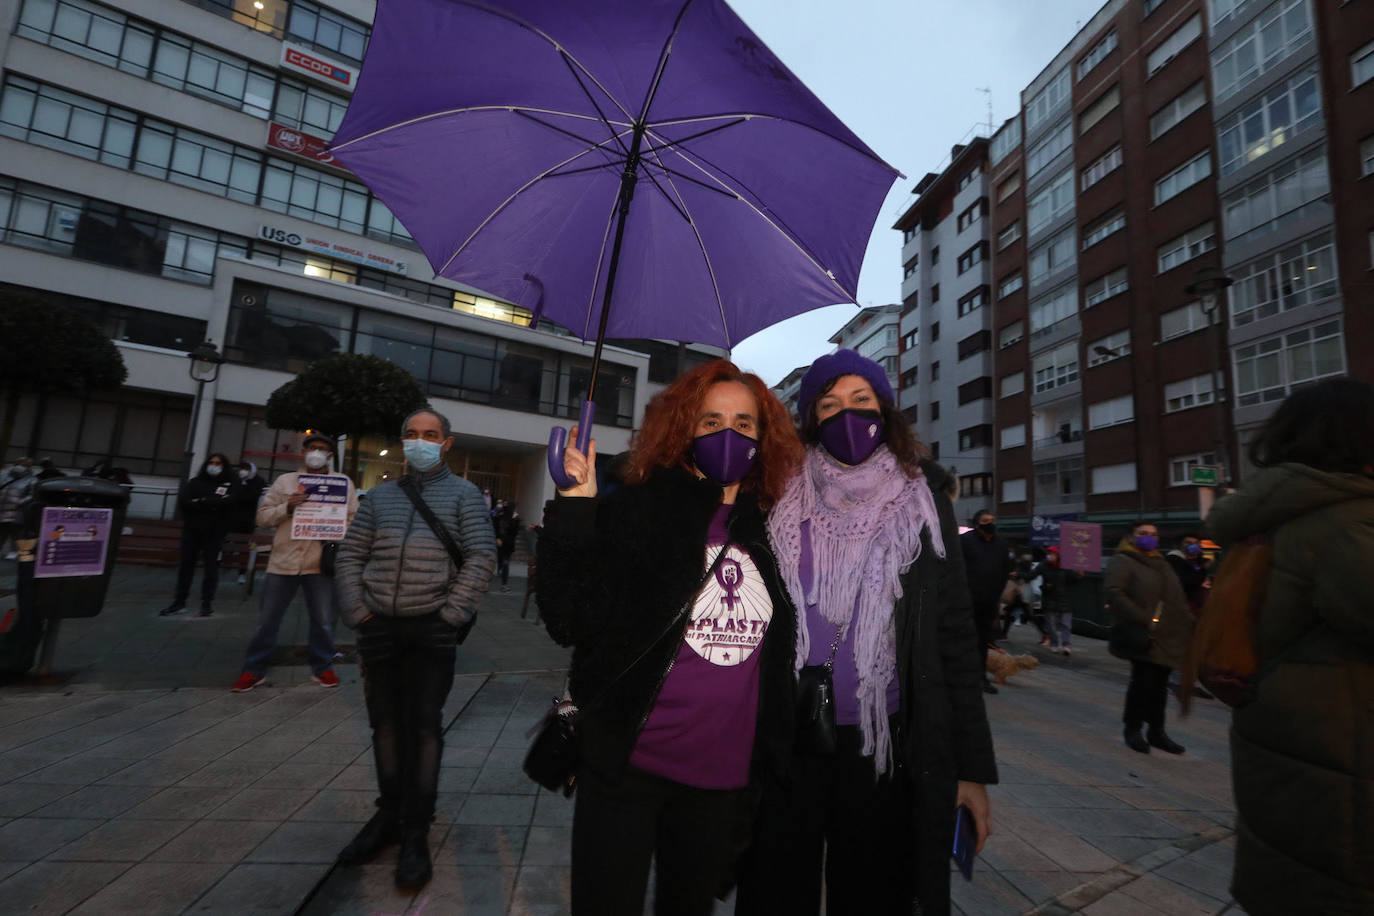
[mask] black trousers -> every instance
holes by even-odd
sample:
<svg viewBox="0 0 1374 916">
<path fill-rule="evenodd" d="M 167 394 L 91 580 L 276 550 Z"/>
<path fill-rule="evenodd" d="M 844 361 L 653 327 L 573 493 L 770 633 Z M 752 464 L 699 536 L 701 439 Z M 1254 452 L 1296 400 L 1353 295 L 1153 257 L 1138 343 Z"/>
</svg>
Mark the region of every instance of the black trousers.
<svg viewBox="0 0 1374 916">
<path fill-rule="evenodd" d="M 912 913 L 914 895 L 914 811 L 910 786 L 904 769 L 876 778 L 872 758 L 860 755 L 862 740 L 858 726 L 840 726 L 838 752 L 833 758 L 793 755 L 790 793 L 766 792 L 759 812 L 755 843 L 741 879 L 736 904 L 736 916 L 814 916 L 820 912 L 823 860 L 827 916 L 881 916 Z"/>
<path fill-rule="evenodd" d="M 202 600 L 207 602 L 213 600 L 217 587 L 219 575 L 218 561 L 224 537 L 222 532 L 202 532 L 191 529 L 183 529 L 180 546 L 180 562 L 174 603 L 184 605 L 188 599 L 197 561 L 203 564 L 201 591 Z"/>
<path fill-rule="evenodd" d="M 987 667 L 986 663 L 989 650 L 989 644 L 995 642 L 999 631 L 998 619 L 999 615 L 998 603 L 994 602 L 990 605 L 973 605 L 975 627 L 979 644 L 980 656 L 983 662 L 982 671 L 986 673 Z"/>
<path fill-rule="evenodd" d="M 655 864 L 655 915 L 660 916 L 705 916 L 712 912 L 716 895 L 729 886 L 748 819 L 747 790 L 712 790 L 691 787 L 629 767 L 620 784 L 609 784 L 584 768 L 578 775 L 572 839 L 572 913 L 576 916 L 637 916 L 643 912 L 651 857 Z"/>
<path fill-rule="evenodd" d="M 1134 731 L 1139 729 L 1143 723 L 1153 730 L 1164 728 L 1168 681 L 1171 668 L 1146 661 L 1132 660 L 1130 681 L 1127 689 L 1123 721 L 1127 729 Z"/>
<path fill-rule="evenodd" d="M 433 820 L 443 742 L 442 706 L 452 686 L 458 631 L 436 613 L 415 617 L 373 617 L 358 628 L 357 642 L 364 679 L 364 692 L 373 738 L 373 748 L 379 788 L 378 808 L 398 818 L 407 826 L 424 828 Z"/>
</svg>

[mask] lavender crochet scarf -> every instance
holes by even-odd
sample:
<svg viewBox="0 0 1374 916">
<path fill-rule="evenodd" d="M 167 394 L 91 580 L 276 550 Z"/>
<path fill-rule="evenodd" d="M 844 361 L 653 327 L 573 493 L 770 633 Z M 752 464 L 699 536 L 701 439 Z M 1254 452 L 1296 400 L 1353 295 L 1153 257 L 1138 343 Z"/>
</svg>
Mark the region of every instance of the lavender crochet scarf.
<svg viewBox="0 0 1374 916">
<path fill-rule="evenodd" d="M 886 706 L 886 688 L 896 668 L 894 607 L 902 592 L 900 577 L 921 553 L 921 530 L 926 530 L 937 556 L 945 555 L 936 507 L 924 474 L 909 479 L 884 444 L 863 464 L 851 467 L 840 464 L 821 448 L 809 446 L 802 471 L 793 479 L 769 516 L 769 530 L 786 586 L 799 609 L 814 603 L 823 617 L 841 628 L 842 638 L 852 640 L 859 679 L 857 696 L 864 754 L 874 756 L 876 772 L 885 772 L 891 768 L 892 751 Z M 814 581 L 800 582 L 801 524 L 808 520 Z M 810 648 L 806 626 L 798 626 L 797 667 L 804 665 Z"/>
</svg>

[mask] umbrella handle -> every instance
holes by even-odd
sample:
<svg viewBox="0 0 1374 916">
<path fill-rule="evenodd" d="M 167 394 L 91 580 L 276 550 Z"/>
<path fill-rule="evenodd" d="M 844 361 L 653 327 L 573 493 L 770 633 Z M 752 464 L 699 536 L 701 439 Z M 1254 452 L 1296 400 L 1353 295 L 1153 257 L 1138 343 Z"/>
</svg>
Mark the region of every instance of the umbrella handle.
<svg viewBox="0 0 1374 916">
<path fill-rule="evenodd" d="M 577 481 L 564 471 L 563 453 L 567 444 L 568 431 L 562 427 L 553 427 L 550 432 L 547 460 L 548 469 L 551 477 L 559 489 L 568 489 L 577 485 Z M 595 403 L 589 399 L 584 401 L 580 413 L 576 448 L 586 456 L 590 445 L 592 425 L 595 409 Z"/>
</svg>

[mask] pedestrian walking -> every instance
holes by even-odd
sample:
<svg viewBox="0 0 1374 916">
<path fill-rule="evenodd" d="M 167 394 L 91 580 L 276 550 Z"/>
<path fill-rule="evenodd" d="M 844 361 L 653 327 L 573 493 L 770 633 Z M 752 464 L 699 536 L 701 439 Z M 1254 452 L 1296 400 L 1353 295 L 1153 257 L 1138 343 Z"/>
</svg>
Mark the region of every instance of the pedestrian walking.
<svg viewBox="0 0 1374 916">
<path fill-rule="evenodd" d="M 995 514 L 983 508 L 972 517 L 972 529 L 960 536 L 961 548 L 983 667 L 983 691 L 995 695 L 998 691 L 986 674 L 987 649 L 996 639 L 1001 596 L 1014 568 L 1008 545 L 997 535 Z"/>
<path fill-rule="evenodd" d="M 22 457 L 15 460 L 7 469 L 0 482 L 0 554 L 6 559 L 16 559 L 19 533 L 22 526 L 24 511 L 39 480 L 34 471 L 32 458 Z"/>
<path fill-rule="evenodd" d="M 502 505 L 493 519 L 493 525 L 497 546 L 497 561 L 502 593 L 509 593 L 509 573 L 511 559 L 516 548 L 521 529 L 521 523 L 513 505 Z"/>
<path fill-rule="evenodd" d="M 1107 566 L 1104 586 L 1107 606 L 1117 622 L 1127 622 L 1149 634 L 1145 647 L 1128 650 L 1113 648 L 1113 653 L 1130 661 L 1131 671 L 1123 715 L 1125 743 L 1133 750 L 1148 754 L 1151 747 L 1173 754 L 1182 754 L 1185 748 L 1169 738 L 1165 730 L 1168 679 L 1171 670 L 1183 666 L 1193 629 L 1193 619 L 1179 581 L 1159 550 L 1158 529 L 1153 523 L 1139 522 L 1121 542 Z M 1142 737 L 1142 725 L 1148 729 Z"/>
<path fill-rule="evenodd" d="M 496 550 L 487 508 L 476 486 L 450 472 L 445 457 L 453 442 L 449 420 L 428 407 L 406 417 L 400 427 L 407 470 L 399 479 L 382 482 L 368 491 L 339 550 L 336 569 L 339 608 L 344 621 L 356 629 L 379 793 L 377 812 L 340 854 L 339 863 L 351 866 L 372 860 L 388 845 L 400 842 L 395 877 L 397 886 L 411 888 L 426 884 L 433 874 L 427 834 L 434 817 L 442 752 L 442 708 L 453 682 L 456 651 L 475 622 L 477 607 L 495 568 Z"/>
<path fill-rule="evenodd" d="M 308 658 L 314 681 L 327 689 L 339 686 L 339 679 L 333 670 L 336 603 L 332 562 L 325 562 L 325 550 L 333 551 L 338 543 L 292 537 L 294 513 L 308 497 L 299 479 L 302 474 L 329 474 L 335 446 L 331 438 L 311 435 L 302 444 L 302 464 L 298 471 L 281 474 L 266 492 L 256 510 L 254 525 L 275 529 L 260 601 L 258 625 L 246 652 L 241 674 L 231 689 L 235 692 L 249 691 L 263 681 L 271 655 L 276 648 L 283 615 L 299 590 L 304 592 L 309 621 Z M 347 490 L 347 519 L 351 523 L 359 505 L 353 481 L 345 477 Z"/>
<path fill-rule="evenodd" d="M 991 817 L 986 784 L 996 782 L 996 765 L 980 685 L 986 665 L 978 643 L 946 472 L 929 459 L 897 406 L 883 367 L 850 349 L 819 358 L 802 378 L 798 402 L 806 458 L 770 516 L 769 530 L 789 593 L 801 612 L 795 661 L 808 685 L 817 669 L 832 669 L 836 737 L 832 747 L 798 743 L 785 786 L 765 786 L 755 847 L 742 880 L 736 910 L 740 916 L 816 916 L 823 905 L 828 914 L 950 913 L 950 862 L 957 805 L 966 805 L 975 820 L 978 849 L 990 831 Z M 993 615 L 1003 574 L 991 596 Z M 814 740 L 814 728 L 798 734 Z"/>
<path fill-rule="evenodd" d="M 1336 378 L 1299 389 L 1282 403 L 1250 444 L 1250 461 L 1256 468 L 1237 493 L 1219 500 L 1205 521 L 1212 536 L 1228 550 L 1253 537 L 1271 544 L 1271 568 L 1254 625 L 1258 680 L 1253 701 L 1234 709 L 1230 734 L 1233 789 L 1237 809 L 1233 896 L 1251 916 L 1374 914 L 1374 667 L 1374 431 L 1374 384 Z"/>
<path fill-rule="evenodd" d="M 200 617 L 211 616 L 218 582 L 220 554 L 229 523 L 229 513 L 238 497 L 237 480 L 230 476 L 228 459 L 221 453 L 213 453 L 205 461 L 197 474 L 182 486 L 178 506 L 182 516 L 179 567 L 173 602 L 159 612 L 161 616 L 177 615 L 185 610 L 197 562 L 203 565 L 202 575 Z"/>
<path fill-rule="evenodd" d="M 1050 546 L 1047 551 L 1045 560 L 1038 566 L 1036 572 L 1041 580 L 1041 608 L 1047 634 L 1041 645 L 1048 644 L 1052 650 L 1067 657 L 1071 656 L 1072 613 L 1068 598 L 1070 583 L 1083 580 L 1083 571 L 1065 571 L 1061 565 L 1060 547 Z"/>
<path fill-rule="evenodd" d="M 624 486 L 604 494 L 597 484 L 595 440 L 585 455 L 570 445 L 564 452 L 564 470 L 575 483 L 546 508 L 538 555 L 538 603 L 551 637 L 574 648 L 569 691 L 580 708 L 582 740 L 572 835 L 572 911 L 575 916 L 626 916 L 642 912 L 652 857 L 655 867 L 655 914 L 707 914 L 734 883 L 741 853 L 748 844 L 758 792 L 784 778 L 793 726 L 793 659 L 797 618 L 769 546 L 763 515 L 779 497 L 802 451 L 786 409 L 759 378 L 718 359 L 686 373 L 651 400 L 624 467 Z"/>
</svg>

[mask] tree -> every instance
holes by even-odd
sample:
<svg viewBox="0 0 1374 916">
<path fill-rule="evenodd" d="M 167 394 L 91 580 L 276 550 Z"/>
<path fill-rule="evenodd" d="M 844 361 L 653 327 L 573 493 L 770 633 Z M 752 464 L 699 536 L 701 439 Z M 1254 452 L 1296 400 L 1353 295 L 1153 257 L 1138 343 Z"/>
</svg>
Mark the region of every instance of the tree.
<svg viewBox="0 0 1374 916">
<path fill-rule="evenodd" d="M 32 294 L 0 289 L 0 390 L 5 392 L 4 418 L 0 428 L 0 455 L 5 454 L 9 446 L 21 396 L 26 393 L 67 393 L 80 395 L 90 391 L 118 389 L 128 376 L 119 348 L 101 330 L 84 315 L 68 307 L 50 303 Z"/>
<path fill-rule="evenodd" d="M 350 444 L 345 471 L 356 483 L 359 457 L 358 440 L 366 436 L 394 436 L 402 419 L 409 413 L 426 405 L 426 397 L 418 381 L 406 370 L 382 358 L 359 354 L 333 354 L 311 363 L 302 373 L 273 392 L 266 405 L 266 421 L 270 427 L 295 430 L 318 429 L 333 437 L 347 436 Z"/>
</svg>

